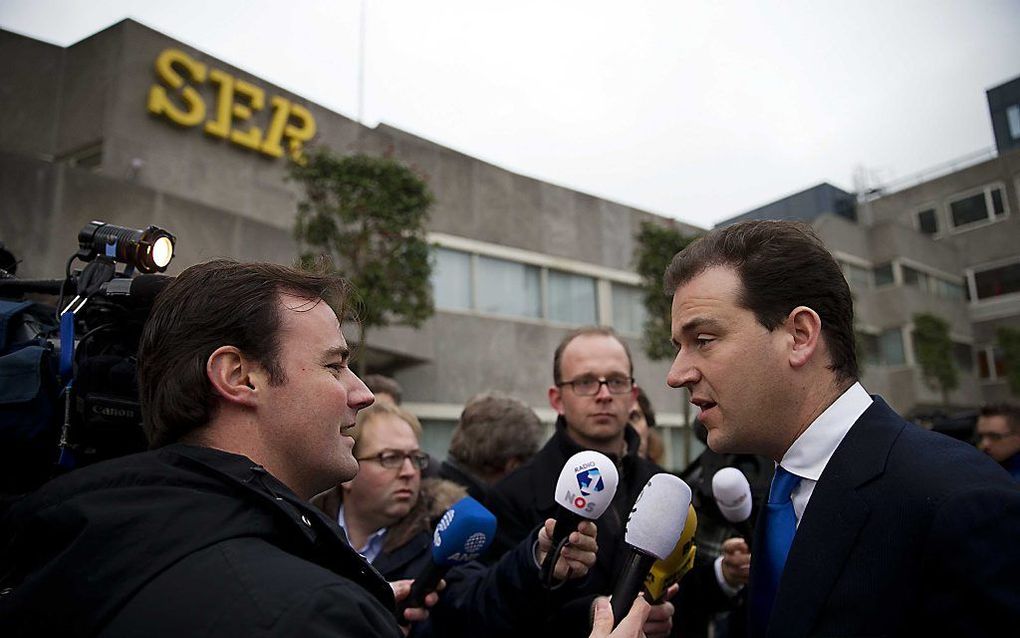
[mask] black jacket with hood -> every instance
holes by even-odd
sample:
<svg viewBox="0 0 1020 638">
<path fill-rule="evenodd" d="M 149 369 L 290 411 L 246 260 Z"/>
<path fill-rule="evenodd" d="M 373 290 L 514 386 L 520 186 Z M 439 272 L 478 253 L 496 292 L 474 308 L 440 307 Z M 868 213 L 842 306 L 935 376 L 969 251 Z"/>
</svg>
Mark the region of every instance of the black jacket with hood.
<svg viewBox="0 0 1020 638">
<path fill-rule="evenodd" d="M 393 595 L 388 583 L 351 548 L 337 525 L 248 458 L 208 448 L 175 444 L 162 449 L 129 456 L 84 468 L 53 481 L 9 509 L 0 527 L 0 635 L 9 636 L 326 636 L 401 636 L 393 616 Z"/>
</svg>

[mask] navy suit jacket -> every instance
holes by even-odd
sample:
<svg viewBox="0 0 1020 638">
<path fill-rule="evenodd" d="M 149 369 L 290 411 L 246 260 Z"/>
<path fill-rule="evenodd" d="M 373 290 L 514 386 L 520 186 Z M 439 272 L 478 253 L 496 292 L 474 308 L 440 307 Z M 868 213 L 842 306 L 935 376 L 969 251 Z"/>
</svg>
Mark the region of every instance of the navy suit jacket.
<svg viewBox="0 0 1020 638">
<path fill-rule="evenodd" d="M 784 568 L 767 633 L 753 627 L 752 634 L 774 637 L 827 636 L 974 636 L 997 635 L 1020 628 L 1020 489 L 997 464 L 964 443 L 923 429 L 902 419 L 878 396 L 854 424 L 825 467 L 804 512 Z M 757 526 L 755 547 L 762 547 L 763 526 Z M 753 559 L 750 588 L 757 586 Z"/>
</svg>

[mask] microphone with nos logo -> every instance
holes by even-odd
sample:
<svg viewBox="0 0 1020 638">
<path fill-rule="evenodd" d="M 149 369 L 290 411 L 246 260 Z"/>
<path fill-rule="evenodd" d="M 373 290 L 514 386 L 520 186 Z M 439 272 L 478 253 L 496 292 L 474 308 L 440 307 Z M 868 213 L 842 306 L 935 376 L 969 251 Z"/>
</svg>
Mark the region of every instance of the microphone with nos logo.
<svg viewBox="0 0 1020 638">
<path fill-rule="evenodd" d="M 683 532 L 691 502 L 691 490 L 684 481 L 670 474 L 660 473 L 651 477 L 636 500 L 627 521 L 624 537 L 627 557 L 623 568 L 616 581 L 611 601 L 615 627 L 625 617 L 643 585 L 650 569 L 655 561 L 667 558 L 676 546 Z"/>
<path fill-rule="evenodd" d="M 555 488 L 554 499 L 560 507 L 555 518 L 555 525 L 552 538 L 552 548 L 545 558 L 541 570 L 541 580 L 548 587 L 552 587 L 553 569 L 568 538 L 582 520 L 594 520 L 599 518 L 611 504 L 619 482 L 618 470 L 612 460 L 604 454 L 591 450 L 586 450 L 575 454 L 567 460 L 561 471 Z"/>
<path fill-rule="evenodd" d="M 397 619 L 402 625 L 409 623 L 404 617 L 404 609 L 423 606 L 426 595 L 435 590 L 439 582 L 449 569 L 475 560 L 488 549 L 494 539 L 497 523 L 495 516 L 476 500 L 466 495 L 443 514 L 433 534 L 432 559 L 425 568 L 414 580 L 407 598 L 397 606 Z"/>
<path fill-rule="evenodd" d="M 694 538 L 697 526 L 697 516 L 694 508 L 691 504 L 688 509 L 686 521 L 682 533 L 673 550 L 665 559 L 657 560 L 650 569 L 644 583 L 644 587 L 648 602 L 653 605 L 662 602 L 670 586 L 680 581 L 683 577 L 693 566 L 696 553 Z"/>
<path fill-rule="evenodd" d="M 753 531 L 749 521 L 752 509 L 752 499 L 750 487 L 747 479 L 741 471 L 733 467 L 726 467 L 717 471 L 712 480 L 712 491 L 718 507 L 724 518 L 736 527 L 750 549 Z"/>
</svg>

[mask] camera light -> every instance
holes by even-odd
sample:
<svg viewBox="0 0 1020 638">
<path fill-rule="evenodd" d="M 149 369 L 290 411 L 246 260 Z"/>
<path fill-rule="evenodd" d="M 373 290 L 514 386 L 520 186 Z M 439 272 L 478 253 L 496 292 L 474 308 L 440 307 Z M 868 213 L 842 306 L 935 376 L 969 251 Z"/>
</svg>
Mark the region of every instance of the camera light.
<svg viewBox="0 0 1020 638">
<path fill-rule="evenodd" d="M 151 225 L 144 230 L 133 229 L 97 221 L 92 221 L 84 226 L 79 233 L 79 257 L 84 261 L 90 261 L 98 256 L 104 256 L 112 260 L 133 266 L 143 273 L 164 272 L 174 255 L 175 237 L 167 231 Z"/>
</svg>

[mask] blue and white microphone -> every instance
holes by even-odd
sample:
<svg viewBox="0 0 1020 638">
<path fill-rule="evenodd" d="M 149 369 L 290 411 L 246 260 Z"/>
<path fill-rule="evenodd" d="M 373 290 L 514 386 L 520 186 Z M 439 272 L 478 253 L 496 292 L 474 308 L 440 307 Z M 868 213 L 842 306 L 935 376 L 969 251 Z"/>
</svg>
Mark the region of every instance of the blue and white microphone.
<svg viewBox="0 0 1020 638">
<path fill-rule="evenodd" d="M 449 569 L 476 560 L 486 551 L 493 541 L 497 525 L 496 517 L 476 500 L 466 495 L 443 514 L 435 529 L 431 554 L 432 559 L 414 580 L 407 598 L 397 606 L 397 619 L 402 625 L 408 622 L 404 617 L 404 609 L 423 606 L 426 595 L 435 590 L 440 581 Z"/>
<path fill-rule="evenodd" d="M 598 519 L 610 505 L 615 495 L 619 480 L 619 473 L 613 461 L 604 454 L 591 450 L 586 450 L 575 454 L 567 460 L 560 473 L 553 498 L 561 506 L 556 516 L 552 540 L 552 549 L 547 555 L 542 565 L 541 577 L 546 586 L 551 586 L 553 569 L 570 535 L 581 521 Z"/>
</svg>

